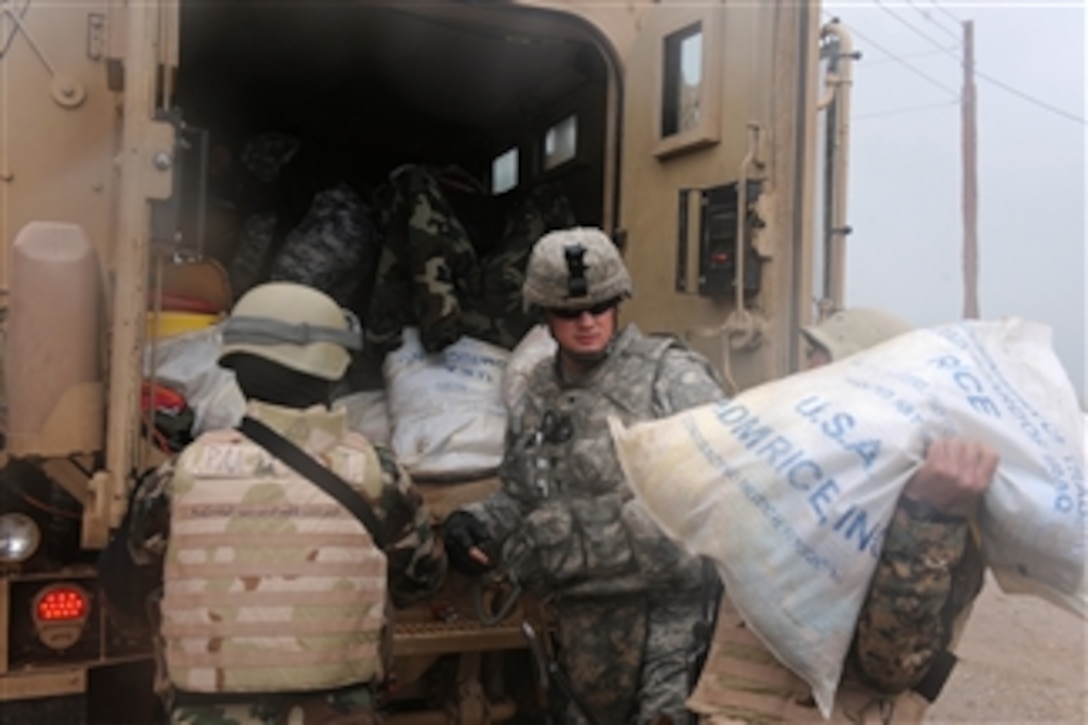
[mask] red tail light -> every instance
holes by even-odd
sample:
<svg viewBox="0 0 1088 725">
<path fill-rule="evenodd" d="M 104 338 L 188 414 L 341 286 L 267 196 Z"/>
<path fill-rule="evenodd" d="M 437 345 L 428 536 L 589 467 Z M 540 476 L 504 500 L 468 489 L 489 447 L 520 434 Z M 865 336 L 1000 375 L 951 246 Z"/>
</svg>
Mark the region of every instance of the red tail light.
<svg viewBox="0 0 1088 725">
<path fill-rule="evenodd" d="M 40 623 L 63 622 L 68 622 L 80 620 L 87 616 L 89 605 L 88 597 L 81 589 L 71 586 L 59 585 L 43 590 L 39 596 L 35 605 L 35 617 Z"/>
</svg>

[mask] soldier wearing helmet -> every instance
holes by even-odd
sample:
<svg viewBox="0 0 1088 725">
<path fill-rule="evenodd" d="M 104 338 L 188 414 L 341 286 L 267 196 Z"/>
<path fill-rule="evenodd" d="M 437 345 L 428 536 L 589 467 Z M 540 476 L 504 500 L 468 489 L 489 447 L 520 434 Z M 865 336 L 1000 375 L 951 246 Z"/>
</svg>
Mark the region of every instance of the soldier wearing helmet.
<svg viewBox="0 0 1088 725">
<path fill-rule="evenodd" d="M 433 593 L 442 582 L 446 560 L 429 526 L 429 515 L 419 495 L 390 452 L 347 430 L 344 412 L 328 410 L 332 388 L 348 368 L 350 351 L 361 347 L 361 332 L 350 316 L 324 293 L 296 283 L 278 282 L 256 286 L 240 298 L 224 326 L 220 364 L 233 370 L 247 401 L 247 422 L 270 431 L 333 472 L 366 502 L 375 520 L 366 525 L 291 463 L 236 428 L 205 433 L 177 456 L 141 482 L 122 530 L 131 568 L 161 568 L 162 585 L 157 608 L 157 659 L 172 722 L 224 724 L 370 722 L 376 686 L 386 673 L 387 593 L 398 606 Z M 131 579 L 111 565 L 110 598 Z"/>
<path fill-rule="evenodd" d="M 469 574 L 480 574 L 499 564 L 521 586 L 547 595 L 557 611 L 558 649 L 563 678 L 576 693 L 564 714 L 564 722 L 628 723 L 682 723 L 689 717 L 683 703 L 690 688 L 688 664 L 695 646 L 693 629 L 703 619 L 705 574 L 701 561 L 680 550 L 661 533 L 626 484 L 613 447 L 606 420 L 613 415 L 627 424 L 664 416 L 723 397 L 718 377 L 706 360 L 671 338 L 644 335 L 633 324 L 619 324 L 619 305 L 634 292 L 631 278 L 613 242 L 597 228 L 572 228 L 546 234 L 532 248 L 522 289 L 525 304 L 538 312 L 559 346 L 555 357 L 540 362 L 529 376 L 523 406 L 509 424 L 506 455 L 500 469 L 504 488 L 487 500 L 464 506 L 448 518 L 443 528 L 451 565 Z"/>
<path fill-rule="evenodd" d="M 925 460 L 905 487 L 885 536 L 880 558 L 858 621 L 855 635 L 831 716 L 831 722 L 921 723 L 928 705 L 937 697 L 956 660 L 952 651 L 983 582 L 984 563 L 968 522 L 993 478 L 999 457 L 987 446 L 957 437 L 931 442 Z M 689 704 L 709 722 L 751 722 L 772 719 L 782 722 L 808 722 L 822 719 L 806 683 L 779 663 L 745 625 L 727 597 L 723 596 L 707 665 Z M 911 324 L 884 312 L 859 308 L 838 311 L 819 324 L 804 327 L 800 333 L 808 344 L 808 368 L 831 364 L 912 331 Z"/>
</svg>

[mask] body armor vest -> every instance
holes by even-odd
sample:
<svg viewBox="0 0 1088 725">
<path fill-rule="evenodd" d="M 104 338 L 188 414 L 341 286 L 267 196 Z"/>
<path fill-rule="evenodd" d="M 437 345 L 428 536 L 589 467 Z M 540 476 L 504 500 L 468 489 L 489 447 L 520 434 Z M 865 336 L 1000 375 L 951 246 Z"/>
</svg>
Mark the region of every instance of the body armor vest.
<svg viewBox="0 0 1088 725">
<path fill-rule="evenodd" d="M 614 416 L 627 425 L 672 412 L 656 409 L 663 404 L 655 399 L 654 389 L 665 353 L 678 345 L 672 338 L 644 336 L 630 325 L 616 340 L 606 360 L 573 385 L 560 381 L 551 361 L 538 365 L 530 376 L 522 412 L 501 475 L 509 488 L 519 499 L 532 503 L 537 522 L 523 547 L 540 557 L 541 580 L 547 588 L 564 596 L 594 596 L 641 592 L 651 588 L 693 588 L 702 584 L 699 560 L 681 553 L 646 517 L 639 517 L 615 452 L 607 420 Z M 519 556 L 512 546 L 506 553 L 513 559 Z M 546 521 L 545 512 L 555 512 Z"/>
<path fill-rule="evenodd" d="M 385 554 L 377 548 L 363 525 L 326 493 L 234 430 L 205 434 L 181 455 L 174 478 L 169 541 L 165 559 L 161 630 L 167 676 L 182 691 L 209 693 L 300 691 L 328 689 L 366 682 L 382 674 L 381 642 L 386 620 L 387 563 Z M 378 457 L 365 439 L 351 434 L 323 454 L 324 463 L 356 488 L 373 492 L 381 487 Z"/>
</svg>

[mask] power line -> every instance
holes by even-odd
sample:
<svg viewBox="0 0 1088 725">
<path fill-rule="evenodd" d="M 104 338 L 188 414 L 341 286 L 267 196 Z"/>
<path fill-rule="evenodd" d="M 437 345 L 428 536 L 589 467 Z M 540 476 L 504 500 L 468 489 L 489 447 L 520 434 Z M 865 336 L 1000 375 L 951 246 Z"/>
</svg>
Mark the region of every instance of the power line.
<svg viewBox="0 0 1088 725">
<path fill-rule="evenodd" d="M 909 22 L 891 8 L 883 4 L 882 0 L 873 0 L 879 7 L 893 17 L 897 21 L 924 39 L 938 49 L 944 49 L 943 45 L 932 37 Z"/>
<path fill-rule="evenodd" d="M 1088 120 L 1062 109 L 1040 100 L 985 73 L 976 68 L 975 73 L 977 76 L 1002 89 L 1032 104 L 1073 121 L 1082 125 L 1088 125 Z"/>
<path fill-rule="evenodd" d="M 949 29 L 943 24 L 934 19 L 930 12 L 917 6 L 912 0 L 906 0 L 907 4 L 916 10 L 927 21 L 933 24 L 947 34 L 958 40 L 960 39 L 960 34 L 954 31 Z"/>
<path fill-rule="evenodd" d="M 866 67 L 888 63 L 897 60 L 905 60 L 931 56 L 954 51 L 959 47 L 953 46 L 951 47 L 906 54 L 902 54 L 897 57 L 880 57 L 874 60 L 867 60 L 865 63 Z"/>
<path fill-rule="evenodd" d="M 937 4 L 936 0 L 930 0 L 933 7 L 941 12 L 952 20 L 959 26 L 962 22 L 962 21 L 948 10 L 942 6 Z"/>
<path fill-rule="evenodd" d="M 1088 125 L 1088 121 L 1081 117 L 1045 102 L 994 77 L 981 71 L 976 68 L 974 72 L 976 76 L 1026 101 L 1046 110 L 1083 125 Z M 904 19 L 890 8 L 884 5 L 881 0 L 873 0 L 876 4 L 887 12 L 900 23 L 904 25 L 936 47 L 952 57 L 962 66 L 963 61 L 939 42 Z"/>
<path fill-rule="evenodd" d="M 853 116 L 854 121 L 861 120 L 883 118 L 917 113 L 939 109 L 954 107 L 958 105 L 958 101 L 947 101 L 943 102 L 910 107 L 891 109 Z"/>
<path fill-rule="evenodd" d="M 864 40 L 885 54 L 889 60 L 896 62 L 936 87 L 954 97 L 959 95 L 956 91 L 920 70 L 899 56 L 893 53 L 870 37 L 860 32 L 853 28 L 850 29 L 851 34 L 855 35 Z"/>
</svg>

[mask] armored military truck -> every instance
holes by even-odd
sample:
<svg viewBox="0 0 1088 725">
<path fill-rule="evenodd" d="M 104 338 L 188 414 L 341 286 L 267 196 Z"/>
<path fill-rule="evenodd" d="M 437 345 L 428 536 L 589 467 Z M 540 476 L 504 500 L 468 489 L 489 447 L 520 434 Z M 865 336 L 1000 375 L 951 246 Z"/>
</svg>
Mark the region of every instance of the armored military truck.
<svg viewBox="0 0 1088 725">
<path fill-rule="evenodd" d="M 13 0 L 0 4 L 0 288 L 4 293 L 6 396 L 0 522 L 0 723 L 83 720 L 120 671 L 142 678 L 153 655 L 150 633 L 112 617 L 98 583 L 98 556 L 121 521 L 137 478 L 168 454 L 148 420 L 146 359 L 171 332 L 155 322 L 168 306 L 172 283 L 196 268 L 230 270 L 239 214 L 254 197 L 235 180 L 247 139 L 266 132 L 292 134 L 319 145 L 366 200 L 404 163 L 456 169 L 481 208 L 549 184 L 560 187 L 577 224 L 602 227 L 622 249 L 637 287 L 623 314 L 646 331 L 674 333 L 710 357 L 732 391 L 790 372 L 799 364 L 797 327 L 840 300 L 849 50 L 847 37 L 836 24 L 821 25 L 820 2 L 599 2 L 552 0 L 307 3 L 248 0 L 49 3 Z M 508 607 L 501 581 L 485 592 L 454 576 L 436 600 L 397 615 L 395 717 L 405 722 L 485 722 L 506 720 L 535 695 L 536 680 L 502 676 L 532 669 L 523 620 L 546 629 L 547 611 L 527 600 Z M 420 483 L 437 517 L 499 485 L 486 479 Z M 190 283 L 225 309 L 239 291 L 215 273 Z"/>
</svg>

